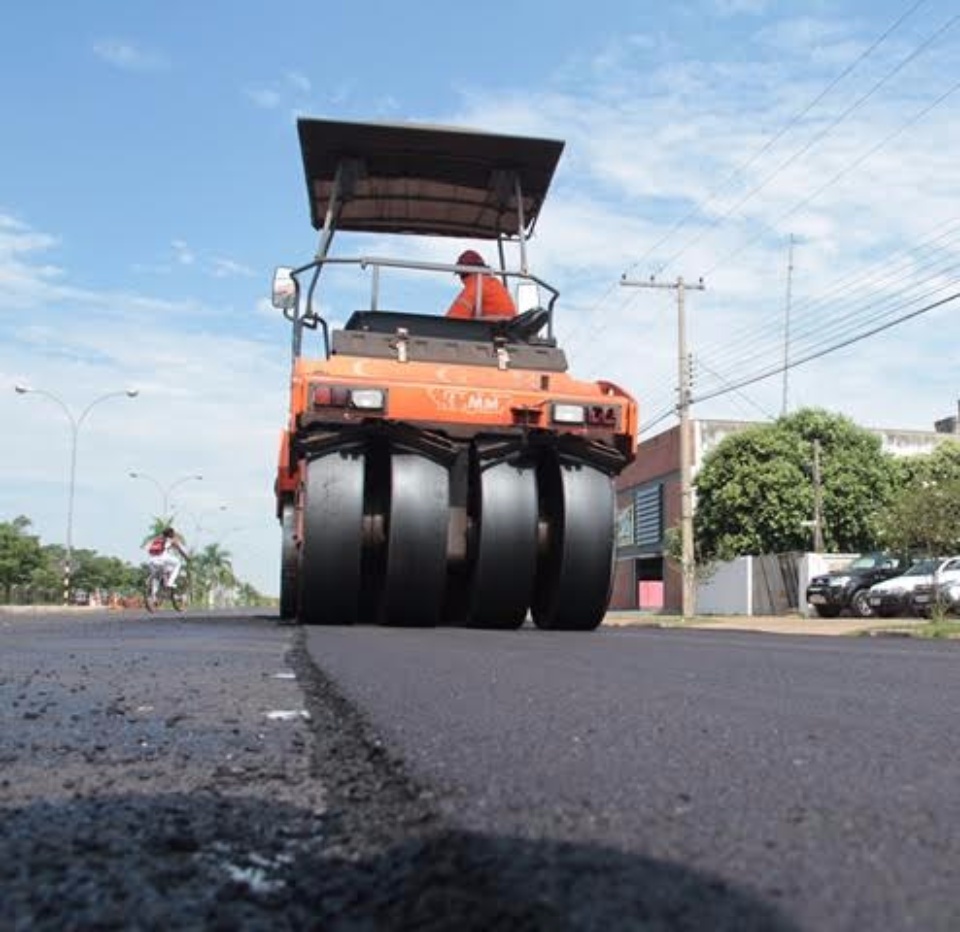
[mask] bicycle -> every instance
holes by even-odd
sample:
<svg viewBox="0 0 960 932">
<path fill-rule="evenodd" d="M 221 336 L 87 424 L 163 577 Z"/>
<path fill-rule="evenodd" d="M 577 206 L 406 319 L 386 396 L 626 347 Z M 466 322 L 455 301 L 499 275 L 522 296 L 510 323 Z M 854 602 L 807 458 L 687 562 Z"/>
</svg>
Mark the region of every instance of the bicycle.
<svg viewBox="0 0 960 932">
<path fill-rule="evenodd" d="M 148 568 L 144 591 L 144 604 L 147 611 L 153 613 L 162 607 L 164 600 L 168 598 L 173 609 L 179 612 L 185 608 L 187 600 L 185 578 L 185 573 L 181 572 L 177 586 L 171 587 L 169 583 L 169 576 L 172 568 L 158 563 L 152 563 Z"/>
</svg>

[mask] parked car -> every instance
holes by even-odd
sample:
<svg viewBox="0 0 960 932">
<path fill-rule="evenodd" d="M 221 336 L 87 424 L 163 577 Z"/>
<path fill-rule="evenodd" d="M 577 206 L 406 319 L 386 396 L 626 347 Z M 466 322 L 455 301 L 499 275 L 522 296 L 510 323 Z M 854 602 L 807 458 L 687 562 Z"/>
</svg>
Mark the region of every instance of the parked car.
<svg viewBox="0 0 960 932">
<path fill-rule="evenodd" d="M 946 614 L 960 615 L 960 579 L 949 577 L 947 579 L 919 585 L 913 591 L 910 598 L 913 614 L 923 617 L 930 618 L 937 607 Z"/>
<path fill-rule="evenodd" d="M 846 568 L 813 577 L 806 590 L 806 600 L 821 618 L 837 618 L 844 609 L 849 609 L 856 617 L 867 617 L 874 614 L 866 597 L 872 584 L 903 574 L 909 564 L 905 557 L 884 553 L 868 553 L 857 558 Z"/>
<path fill-rule="evenodd" d="M 914 609 L 912 598 L 915 592 L 922 587 L 931 592 L 935 581 L 939 584 L 960 580 L 960 556 L 947 558 L 928 558 L 919 561 L 898 577 L 877 583 L 869 589 L 869 603 L 874 613 L 886 618 L 912 614 Z"/>
</svg>

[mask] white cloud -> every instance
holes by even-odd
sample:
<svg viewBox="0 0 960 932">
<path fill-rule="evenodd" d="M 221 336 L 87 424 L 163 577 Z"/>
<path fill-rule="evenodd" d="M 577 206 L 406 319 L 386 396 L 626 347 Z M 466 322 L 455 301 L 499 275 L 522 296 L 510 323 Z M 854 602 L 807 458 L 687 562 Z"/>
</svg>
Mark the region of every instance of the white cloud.
<svg viewBox="0 0 960 932">
<path fill-rule="evenodd" d="M 285 74 L 286 82 L 296 90 L 305 93 L 310 93 L 312 86 L 309 78 L 300 72 L 290 71 Z"/>
<path fill-rule="evenodd" d="M 164 56 L 156 52 L 143 48 L 132 42 L 115 38 L 105 38 L 94 43 L 93 50 L 95 55 L 109 64 L 122 70 L 140 72 L 161 70 L 167 67 L 168 63 Z"/>
<path fill-rule="evenodd" d="M 249 99 L 260 108 L 267 109 L 274 109 L 281 105 L 282 97 L 278 91 L 268 88 L 261 88 L 247 88 L 244 92 Z"/>
<path fill-rule="evenodd" d="M 128 478 L 129 469 L 145 472 L 167 485 L 185 474 L 200 472 L 205 480 L 178 487 L 175 501 L 189 537 L 195 536 L 194 524 L 206 529 L 206 538 L 231 531 L 224 541 L 239 575 L 265 591 L 276 592 L 279 539 L 273 511 L 272 485 L 279 431 L 283 423 L 289 356 L 279 322 L 275 341 L 237 336 L 231 312 L 191 301 L 166 301 L 144 295 L 96 290 L 48 281 L 43 265 L 18 261 L 22 291 L 41 295 L 44 314 L 23 318 L 0 291 L 0 419 L 16 441 L 0 463 L 0 520 L 26 513 L 45 541 L 63 541 L 70 428 L 63 411 L 42 396 L 16 395 L 11 388 L 19 382 L 55 394 L 77 417 L 93 399 L 131 386 L 140 390 L 137 399 L 109 398 L 91 409 L 78 434 L 78 462 L 74 544 L 137 561 L 144 528 L 160 509 L 158 491 Z M 8 222 L 0 224 L 0 275 L 10 271 L 11 235 L 21 250 L 31 242 L 39 259 L 39 243 L 50 248 L 56 239 Z"/>
<path fill-rule="evenodd" d="M 182 240 L 175 240 L 171 243 L 175 256 L 175 261 L 181 265 L 192 265 L 195 260 L 195 255 L 186 242 Z"/>
<path fill-rule="evenodd" d="M 306 105 L 312 86 L 310 79 L 300 71 L 290 70 L 276 79 L 251 85 L 244 89 L 244 95 L 258 107 L 268 110 L 285 109 L 298 111 Z"/>
<path fill-rule="evenodd" d="M 769 5 L 769 0 L 712 0 L 712 4 L 717 15 L 726 17 L 744 14 L 753 15 L 759 15 L 766 11 Z"/>
<path fill-rule="evenodd" d="M 215 278 L 236 277 L 234 276 L 249 277 L 256 277 L 257 273 L 247 266 L 234 260 L 226 258 L 218 257 L 211 260 L 211 273 Z"/>
</svg>

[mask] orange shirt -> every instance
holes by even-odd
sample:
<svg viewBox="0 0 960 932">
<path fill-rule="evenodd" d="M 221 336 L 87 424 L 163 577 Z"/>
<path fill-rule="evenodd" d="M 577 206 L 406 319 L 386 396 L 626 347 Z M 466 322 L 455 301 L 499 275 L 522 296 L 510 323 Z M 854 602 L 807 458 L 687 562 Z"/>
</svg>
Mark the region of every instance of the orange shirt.
<svg viewBox="0 0 960 932">
<path fill-rule="evenodd" d="M 516 317 L 516 307 L 510 293 L 500 280 L 490 275 L 470 274 L 466 278 L 463 288 L 446 313 L 447 318 L 470 319 L 484 317 Z M 477 307 L 478 301 L 477 289 L 481 278 L 482 283 L 480 307 Z"/>
</svg>

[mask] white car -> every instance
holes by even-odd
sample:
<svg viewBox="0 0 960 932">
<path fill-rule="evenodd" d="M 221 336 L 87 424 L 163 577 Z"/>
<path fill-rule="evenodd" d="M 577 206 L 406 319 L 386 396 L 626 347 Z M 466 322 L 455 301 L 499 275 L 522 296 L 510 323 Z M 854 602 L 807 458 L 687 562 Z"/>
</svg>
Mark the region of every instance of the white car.
<svg viewBox="0 0 960 932">
<path fill-rule="evenodd" d="M 881 617 L 893 617 L 899 614 L 908 614 L 911 610 L 910 594 L 919 586 L 929 586 L 935 583 L 940 584 L 954 580 L 960 581 L 960 556 L 946 558 L 931 558 L 920 560 L 899 576 L 874 584 L 869 591 L 868 600 L 873 612 Z"/>
</svg>

